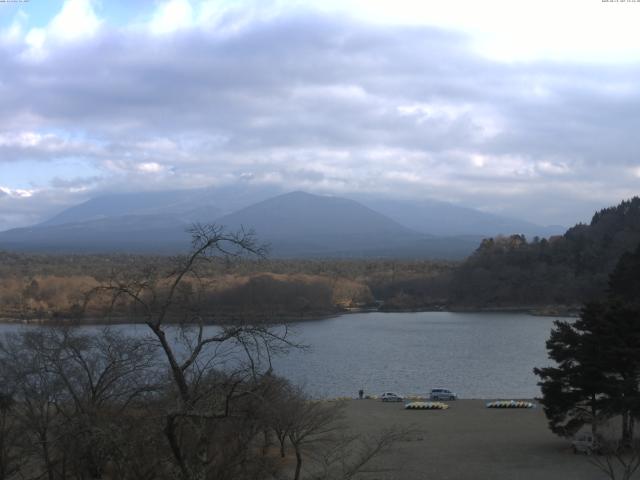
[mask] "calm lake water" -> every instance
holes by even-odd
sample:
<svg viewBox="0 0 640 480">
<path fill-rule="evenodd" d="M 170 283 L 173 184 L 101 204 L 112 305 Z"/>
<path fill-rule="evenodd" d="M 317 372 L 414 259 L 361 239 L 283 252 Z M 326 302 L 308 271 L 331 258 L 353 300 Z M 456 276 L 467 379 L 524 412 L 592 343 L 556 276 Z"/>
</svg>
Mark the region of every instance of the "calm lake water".
<svg viewBox="0 0 640 480">
<path fill-rule="evenodd" d="M 549 365 L 545 345 L 555 318 L 509 313 L 452 313 L 448 312 L 384 313 L 375 312 L 344 315 L 320 321 L 301 324 L 296 327 L 297 338 L 312 347 L 308 353 L 295 352 L 274 362 L 277 371 L 301 385 L 311 394 L 318 397 L 355 396 L 359 388 L 370 394 L 379 394 L 385 391 L 394 391 L 403 394 L 423 394 L 436 387 L 450 388 L 463 398 L 530 398 L 540 395 L 537 379 L 531 370 L 535 367 Z"/>
<path fill-rule="evenodd" d="M 356 396 L 360 387 L 368 394 L 379 394 L 385 391 L 393 391 L 403 394 L 424 394 L 434 387 L 450 388 L 463 398 L 530 398 L 540 395 L 532 369 L 536 366 L 550 365 L 544 346 L 555 318 L 509 313 L 455 313 L 445 312 L 389 313 L 372 312 L 343 315 L 327 319 L 294 324 L 293 339 L 310 347 L 307 351 L 292 351 L 288 355 L 274 358 L 275 371 L 302 386 L 311 395 L 319 398 L 343 396 Z M 145 326 L 121 326 L 134 334 L 146 334 Z M 14 325 L 0 325 L 0 333 L 25 328 Z"/>
</svg>

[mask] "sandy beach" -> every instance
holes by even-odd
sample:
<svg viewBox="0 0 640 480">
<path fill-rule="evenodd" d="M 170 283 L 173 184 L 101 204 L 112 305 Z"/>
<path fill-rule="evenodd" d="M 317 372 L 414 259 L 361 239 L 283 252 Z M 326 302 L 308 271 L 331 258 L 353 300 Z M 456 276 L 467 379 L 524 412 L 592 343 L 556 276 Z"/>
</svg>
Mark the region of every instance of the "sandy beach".
<svg viewBox="0 0 640 480">
<path fill-rule="evenodd" d="M 533 409 L 487 409 L 485 400 L 460 400 L 447 402 L 451 407 L 447 410 L 405 410 L 403 403 L 385 403 L 378 400 L 349 400 L 345 408 L 347 426 L 357 432 L 368 434 L 396 426 L 400 428 L 411 428 L 414 432 L 376 460 L 375 465 L 393 469 L 391 473 L 375 473 L 366 478 L 374 479 L 423 480 L 430 479 L 449 480 L 594 480 L 606 478 L 588 459 L 587 455 L 575 455 L 572 451 L 570 442 L 555 436 L 549 431 L 543 411 L 539 406 Z"/>
</svg>

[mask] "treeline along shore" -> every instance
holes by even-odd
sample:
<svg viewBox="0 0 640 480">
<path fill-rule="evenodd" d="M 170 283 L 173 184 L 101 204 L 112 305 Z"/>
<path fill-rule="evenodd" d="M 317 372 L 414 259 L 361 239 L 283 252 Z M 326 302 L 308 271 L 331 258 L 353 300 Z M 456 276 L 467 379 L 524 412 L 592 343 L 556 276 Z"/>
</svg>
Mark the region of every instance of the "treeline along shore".
<svg viewBox="0 0 640 480">
<path fill-rule="evenodd" d="M 563 235 L 547 238 L 530 238 L 517 234 L 484 239 L 471 256 L 461 262 L 382 258 L 362 259 L 325 259 L 213 258 L 201 267 L 197 279 L 183 283 L 180 294 L 187 301 L 196 302 L 210 313 L 209 322 L 236 317 L 305 320 L 356 310 L 375 309 L 386 311 L 453 310 L 464 311 L 530 311 L 534 313 L 555 315 L 577 311 L 583 302 L 604 295 L 607 285 L 607 278 L 618 260 L 626 252 L 633 251 L 640 242 L 640 198 L 636 197 L 595 213 L 589 224 L 577 224 Z M 132 322 L 137 318 L 135 308 L 124 303 L 113 306 L 96 299 L 87 303 L 87 296 L 101 286 L 125 277 L 129 279 L 157 277 L 158 286 L 162 287 L 162 272 L 170 271 L 176 261 L 176 257 L 116 254 L 104 255 L 67 255 L 0 252 L 0 319 L 7 321 L 47 321 L 64 320 L 104 321 L 105 308 L 109 307 L 110 319 Z"/>
<path fill-rule="evenodd" d="M 259 317 L 298 320 L 313 319 L 348 311 L 378 308 L 396 293 L 388 288 L 397 282 L 421 279 L 441 283 L 457 265 L 452 262 L 433 261 L 359 260 L 270 260 L 236 259 L 232 261 L 213 259 L 201 270 L 198 281 L 190 281 L 183 286 L 181 294 L 193 301 L 196 296 L 199 304 L 211 313 L 209 322 L 239 316 L 244 318 Z M 87 296 L 98 287 L 109 283 L 117 276 L 139 277 L 150 270 L 169 271 L 176 259 L 172 257 L 129 255 L 34 255 L 2 252 L 0 256 L 0 320 L 27 321 L 81 319 L 103 323 L 106 304 L 96 301 L 87 302 Z M 135 312 L 120 307 L 110 312 L 111 320 L 135 321 Z M 433 298 L 433 305 L 444 303 L 445 297 L 439 292 L 439 298 Z"/>
</svg>

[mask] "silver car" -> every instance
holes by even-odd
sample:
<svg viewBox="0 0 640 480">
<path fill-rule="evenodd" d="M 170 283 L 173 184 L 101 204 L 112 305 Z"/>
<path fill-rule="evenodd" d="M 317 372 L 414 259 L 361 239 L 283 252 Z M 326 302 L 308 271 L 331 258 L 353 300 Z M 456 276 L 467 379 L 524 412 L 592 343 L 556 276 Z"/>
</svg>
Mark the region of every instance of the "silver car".
<svg viewBox="0 0 640 480">
<path fill-rule="evenodd" d="M 431 389 L 430 396 L 430 400 L 436 400 L 440 401 L 445 400 L 457 400 L 457 394 L 447 389 L 441 388 Z"/>
<path fill-rule="evenodd" d="M 391 392 L 386 392 L 381 395 L 381 401 L 386 402 L 401 402 L 403 401 L 403 397 L 395 393 Z"/>
</svg>

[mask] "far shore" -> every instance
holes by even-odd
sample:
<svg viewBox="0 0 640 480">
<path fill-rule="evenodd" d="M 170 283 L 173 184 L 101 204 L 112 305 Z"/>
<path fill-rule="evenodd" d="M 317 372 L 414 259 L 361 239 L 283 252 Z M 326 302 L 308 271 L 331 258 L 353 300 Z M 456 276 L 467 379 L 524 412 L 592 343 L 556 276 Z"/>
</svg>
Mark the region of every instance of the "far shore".
<svg viewBox="0 0 640 480">
<path fill-rule="evenodd" d="M 427 308 L 399 308 L 382 306 L 384 307 L 374 310 L 383 313 L 406 313 L 433 312 L 472 313 L 517 313 L 528 314 L 533 316 L 554 317 L 575 317 L 579 315 L 580 310 L 579 306 L 552 305 L 538 306 L 506 306 L 500 307 L 496 306 L 482 307 L 474 306 L 474 307 L 455 305 L 447 306 L 435 306 Z"/>
<path fill-rule="evenodd" d="M 254 322 L 293 323 L 322 320 L 339 316 L 360 313 L 419 313 L 440 312 L 463 313 L 515 313 L 543 317 L 577 317 L 580 310 L 576 307 L 556 306 L 530 307 L 483 307 L 479 308 L 455 307 L 448 308 L 440 307 L 410 309 L 398 308 L 391 309 L 358 307 L 339 309 L 329 312 L 317 312 L 293 315 L 285 314 L 275 315 L 271 317 L 237 313 L 237 315 L 228 314 L 220 315 L 214 320 L 205 322 L 206 325 L 218 325 L 231 322 L 235 317 Z M 78 318 L 66 318 L 62 317 L 50 318 L 24 318 L 0 317 L 0 324 L 44 325 L 53 326 L 91 325 L 106 325 L 145 324 L 145 319 L 119 316 L 108 319 L 96 317 Z M 180 321 L 167 321 L 166 324 L 180 324 Z"/>
</svg>

